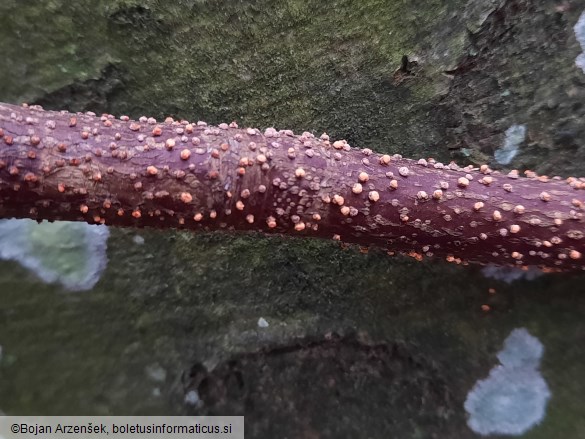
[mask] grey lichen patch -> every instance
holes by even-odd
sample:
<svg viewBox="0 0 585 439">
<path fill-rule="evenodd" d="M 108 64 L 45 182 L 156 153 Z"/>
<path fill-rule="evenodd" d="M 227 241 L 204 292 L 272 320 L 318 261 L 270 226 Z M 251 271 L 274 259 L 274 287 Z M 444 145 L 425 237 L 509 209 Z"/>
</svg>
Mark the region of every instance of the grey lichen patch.
<svg viewBox="0 0 585 439">
<path fill-rule="evenodd" d="M 497 149 L 494 154 L 495 160 L 499 163 L 505 165 L 509 164 L 517 154 L 520 146 L 525 139 L 526 133 L 526 129 L 525 125 L 513 125 L 505 131 L 505 136 L 504 143 L 501 148 Z"/>
<path fill-rule="evenodd" d="M 551 395 L 549 388 L 538 370 L 543 352 L 543 345 L 523 327 L 512 331 L 505 341 L 503 350 L 497 354 L 501 364 L 492 369 L 487 379 L 478 381 L 469 393 L 465 402 L 465 410 L 469 413 L 468 425 L 474 431 L 482 435 L 499 434 L 519 436 L 525 433 L 543 420 L 547 402 Z"/>
<path fill-rule="evenodd" d="M 574 27 L 575 36 L 580 45 L 583 52 L 585 52 L 585 11 L 584 11 L 577 22 Z M 585 74 L 585 53 L 580 53 L 577 57 L 575 61 L 576 66 L 582 69 Z"/>
<path fill-rule="evenodd" d="M 70 290 L 89 290 L 96 284 L 107 264 L 106 249 L 106 242 L 109 235 L 108 229 L 103 226 L 94 226 L 83 223 L 62 222 L 38 224 L 31 220 L 2 220 L 0 224 L 0 259 L 6 259 L 15 260 L 35 274 L 44 281 L 50 283 L 57 282 Z"/>
</svg>

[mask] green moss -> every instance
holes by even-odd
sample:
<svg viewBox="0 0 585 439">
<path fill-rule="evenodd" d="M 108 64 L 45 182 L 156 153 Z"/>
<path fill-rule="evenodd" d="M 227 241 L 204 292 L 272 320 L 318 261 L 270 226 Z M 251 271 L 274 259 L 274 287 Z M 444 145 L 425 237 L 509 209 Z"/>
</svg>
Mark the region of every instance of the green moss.
<svg viewBox="0 0 585 439">
<path fill-rule="evenodd" d="M 228 5 L 204 1 L 159 2 L 155 1 L 73 2 L 44 0 L 32 6 L 22 6 L 16 1 L 2 3 L 0 23 L 0 49 L 6 62 L 20 70 L 20 75 L 7 70 L 0 74 L 0 97 L 7 101 L 40 100 L 48 106 L 129 114 L 136 117 L 145 114 L 161 117 L 169 115 L 217 122 L 236 119 L 244 125 L 288 127 L 297 130 L 327 131 L 334 136 L 348 139 L 352 144 L 403 153 L 431 154 L 437 156 L 436 143 L 443 128 L 437 114 L 427 111 L 437 98 L 444 78 L 436 74 L 455 62 L 462 54 L 466 34 L 464 26 L 453 27 L 453 14 L 464 1 L 403 2 L 372 0 L 358 2 L 339 0 L 334 4 L 309 2 L 305 0 L 233 2 Z M 394 77 L 404 55 L 420 58 L 416 74 L 406 81 L 398 82 Z M 110 89 L 96 91 L 113 71 L 118 82 Z M 435 31 L 446 33 L 445 38 L 436 39 Z M 96 99 L 95 94 L 109 93 L 106 98 Z M 450 24 L 447 28 L 439 18 Z M 114 64 L 115 70 L 105 68 Z M 78 91 L 62 92 L 68 88 Z"/>
<path fill-rule="evenodd" d="M 0 50 L 2 54 L 4 67 L 0 74 L 0 95 L 4 101 L 17 102 L 28 102 L 65 87 L 76 81 L 83 81 L 99 77 L 102 68 L 111 61 L 114 54 L 109 52 L 107 44 L 100 44 L 104 39 L 107 31 L 106 22 L 94 8 L 87 8 L 93 1 L 72 2 L 60 0 L 45 0 L 40 8 L 39 2 L 31 3 L 24 3 L 17 0 L 10 0 L 0 3 Z"/>
<path fill-rule="evenodd" d="M 475 381 L 486 376 L 506 336 L 514 327 L 525 327 L 545 344 L 542 370 L 553 394 L 544 424 L 527 435 L 533 438 L 549 437 L 558 431 L 572 437 L 584 427 L 580 401 L 585 390 L 577 338 L 585 328 L 582 323 L 585 301 L 578 291 L 583 279 L 554 276 L 508 285 L 483 278 L 477 270 L 439 263 L 416 263 L 372 250 L 366 256 L 355 250 L 343 250 L 331 242 L 238 235 L 141 232 L 146 242 L 140 246 L 133 242 L 134 231 L 113 230 L 108 253 L 111 262 L 98 285 L 90 293 L 64 294 L 31 278 L 15 264 L 0 264 L 0 289 L 4 294 L 0 310 L 0 335 L 4 357 L 0 365 L 1 409 L 9 413 L 97 413 L 112 414 L 147 413 L 184 413 L 174 382 L 191 362 L 213 365 L 241 352 L 254 352 L 263 347 L 284 346 L 298 339 L 318 339 L 328 332 L 343 334 L 358 332 L 375 341 L 399 342 L 434 365 L 434 374 L 450 386 L 448 411 L 456 414 L 449 424 L 466 435 L 462 402 Z M 169 374 L 167 382 L 152 382 L 145 370 L 156 362 Z M 267 319 L 271 325 L 262 331 L 256 327 L 259 316 Z M 488 314 L 480 310 L 485 302 L 493 308 Z M 489 287 L 497 288 L 495 296 L 487 293 Z M 406 410 L 397 416 L 415 416 Z M 44 358 L 42 369 L 38 367 L 38 358 Z M 152 394 L 157 387 L 162 396 Z"/>
</svg>

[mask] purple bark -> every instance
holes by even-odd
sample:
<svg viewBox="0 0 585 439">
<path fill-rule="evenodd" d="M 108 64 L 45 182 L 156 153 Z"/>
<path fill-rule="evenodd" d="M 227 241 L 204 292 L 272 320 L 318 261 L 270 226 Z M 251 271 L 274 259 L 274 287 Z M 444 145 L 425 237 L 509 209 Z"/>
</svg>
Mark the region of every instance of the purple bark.
<svg viewBox="0 0 585 439">
<path fill-rule="evenodd" d="M 444 165 L 431 160 L 410 160 L 350 147 L 346 142 L 306 133 L 295 135 L 290 131 L 243 129 L 234 124 L 211 127 L 204 123 L 145 118 L 133 122 L 126 117 L 46 111 L 36 106 L 17 106 L 0 103 L 0 218 L 31 218 L 39 220 L 74 220 L 118 226 L 199 229 L 249 230 L 333 239 L 365 246 L 373 245 L 416 257 L 439 256 L 453 262 L 525 266 L 533 264 L 547 270 L 584 270 L 585 228 L 583 214 L 585 179 L 535 176 L 520 177 L 516 171 L 504 175 L 485 166 L 478 168 Z"/>
</svg>

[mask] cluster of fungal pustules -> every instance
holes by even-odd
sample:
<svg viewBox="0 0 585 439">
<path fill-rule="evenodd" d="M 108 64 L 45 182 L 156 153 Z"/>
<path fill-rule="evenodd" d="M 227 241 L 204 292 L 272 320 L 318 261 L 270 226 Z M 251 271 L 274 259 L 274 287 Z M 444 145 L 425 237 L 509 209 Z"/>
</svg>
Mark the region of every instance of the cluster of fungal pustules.
<svg viewBox="0 0 585 439">
<path fill-rule="evenodd" d="M 0 217 L 25 217 L 54 220 L 75 220 L 112 225 L 247 230 L 314 236 L 367 246 L 373 245 L 421 259 L 425 256 L 441 256 L 453 262 L 466 264 L 472 262 L 522 266 L 535 265 L 547 270 L 583 270 L 584 235 L 583 198 L 585 179 L 538 176 L 528 170 L 522 178 L 516 170 L 506 173 L 491 170 L 487 165 L 460 167 L 453 163 L 443 164 L 432 159 L 408 160 L 399 155 L 377 154 L 368 149 L 354 149 L 344 140 L 331 140 L 326 133 L 318 137 L 306 131 L 299 136 L 288 130 L 241 128 L 234 122 L 211 127 L 206 123 L 142 117 L 135 121 L 126 116 L 44 111 L 41 107 L 0 104 Z"/>
</svg>

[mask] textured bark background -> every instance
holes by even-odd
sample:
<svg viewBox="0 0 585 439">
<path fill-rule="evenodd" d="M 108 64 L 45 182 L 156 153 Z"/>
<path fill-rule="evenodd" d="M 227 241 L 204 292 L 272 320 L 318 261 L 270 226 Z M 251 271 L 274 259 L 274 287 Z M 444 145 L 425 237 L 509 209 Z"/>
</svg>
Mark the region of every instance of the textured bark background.
<svg viewBox="0 0 585 439">
<path fill-rule="evenodd" d="M 72 294 L 41 283 L 15 263 L 0 262 L 0 409 L 8 413 L 245 413 L 252 437 L 270 437 L 277 425 L 299 437 L 355 437 L 355 430 L 373 437 L 475 437 L 465 424 L 463 402 L 474 381 L 486 376 L 506 335 L 515 327 L 525 326 L 546 345 L 542 372 L 553 394 L 544 423 L 526 437 L 580 437 L 584 423 L 582 355 L 583 276 L 550 276 L 508 284 L 484 278 L 477 269 L 391 258 L 375 251 L 366 255 L 328 243 L 249 236 L 196 235 L 186 232 L 138 232 L 146 239 L 143 247 L 133 243 L 134 231 L 112 230 L 108 250 L 110 262 L 100 282 L 90 293 Z M 46 108 L 206 120 L 211 123 L 238 121 L 239 125 L 323 132 L 376 151 L 498 167 L 492 156 L 511 124 L 526 124 L 528 136 L 510 167 L 564 176 L 585 174 L 585 76 L 573 63 L 580 49 L 571 28 L 585 7 L 582 1 L 338 1 L 333 4 L 292 0 L 279 2 L 133 1 L 40 1 L 24 4 L 15 0 L 0 3 L 0 101 L 39 103 Z M 195 408 L 184 403 L 184 394 L 197 388 L 203 403 Z M 269 328 L 256 327 L 259 316 L 270 322 Z"/>
</svg>

